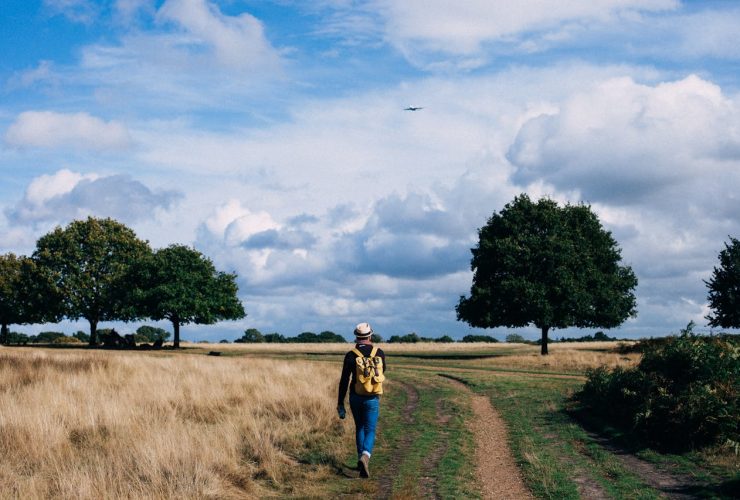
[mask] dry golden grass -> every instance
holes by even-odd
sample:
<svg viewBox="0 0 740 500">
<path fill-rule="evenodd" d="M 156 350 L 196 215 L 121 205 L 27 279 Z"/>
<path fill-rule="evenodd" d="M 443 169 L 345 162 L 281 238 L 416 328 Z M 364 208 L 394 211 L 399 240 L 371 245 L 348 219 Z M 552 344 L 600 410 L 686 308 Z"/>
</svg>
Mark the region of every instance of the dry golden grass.
<svg viewBox="0 0 740 500">
<path fill-rule="evenodd" d="M 468 360 L 463 363 L 478 367 L 493 367 L 563 372 L 580 372 L 603 365 L 610 367 L 627 367 L 637 365 L 641 356 L 635 353 L 621 354 L 617 349 L 622 342 L 554 343 L 549 344 L 549 356 L 540 356 L 540 346 L 513 343 L 429 343 L 382 343 L 378 344 L 392 360 L 393 354 L 408 354 L 412 353 L 431 354 L 453 354 L 474 353 L 478 355 L 490 355 L 494 357 Z M 292 353 L 344 353 L 352 347 L 350 343 L 304 344 L 222 344 L 207 346 L 203 344 L 188 344 L 192 347 L 211 348 L 233 354 L 278 355 L 282 356 Z"/>
<path fill-rule="evenodd" d="M 548 349 L 549 353 L 546 357 L 541 355 L 539 346 L 522 346 L 522 350 L 510 355 L 479 360 L 476 364 L 482 366 L 563 372 L 583 372 L 587 369 L 604 365 L 611 368 L 619 366 L 624 367 L 631 367 L 639 363 L 640 355 L 636 353 L 622 354 L 616 351 L 617 342 L 594 342 L 592 343 L 574 343 L 550 344 Z"/>
<path fill-rule="evenodd" d="M 334 366 L 295 361 L 177 355 L 157 357 L 139 353 L 0 348 L 0 498 L 54 498 L 68 499 L 135 498 L 236 498 L 290 495 L 296 487 L 309 496 L 320 493 L 321 478 L 331 473 L 328 466 L 298 465 L 297 460 L 319 448 L 324 456 L 342 456 L 351 440 L 349 425 L 336 419 L 334 406 L 338 374 Z"/>
</svg>

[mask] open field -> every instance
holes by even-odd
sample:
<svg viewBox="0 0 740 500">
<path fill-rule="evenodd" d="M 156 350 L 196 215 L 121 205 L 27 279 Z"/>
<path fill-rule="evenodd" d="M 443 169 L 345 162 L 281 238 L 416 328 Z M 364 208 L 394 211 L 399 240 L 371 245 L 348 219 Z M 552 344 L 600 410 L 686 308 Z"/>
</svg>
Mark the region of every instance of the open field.
<svg viewBox="0 0 740 500">
<path fill-rule="evenodd" d="M 389 364 L 387 391 L 382 400 L 379 432 L 369 481 L 356 480 L 352 418 L 340 422 L 335 416 L 336 390 L 342 356 L 351 344 L 188 344 L 184 350 L 152 352 L 0 347 L 0 498 L 238 498 L 293 497 L 468 498 L 487 497 L 477 469 L 473 400 L 485 396 L 505 424 L 510 452 L 528 490 L 537 498 L 732 498 L 740 470 L 737 456 L 725 449 L 679 456 L 662 454 L 646 449 L 624 451 L 610 438 L 582 426 L 569 412 L 568 396 L 582 385 L 584 369 L 602 364 L 613 366 L 635 364 L 640 356 L 616 353 L 616 343 L 551 344 L 551 356 L 539 357 L 538 347 L 519 344 L 419 344 L 384 344 Z M 504 482 L 495 466 L 489 475 L 499 482 Z M 206 356 L 211 351 L 221 351 L 221 356 Z"/>
</svg>

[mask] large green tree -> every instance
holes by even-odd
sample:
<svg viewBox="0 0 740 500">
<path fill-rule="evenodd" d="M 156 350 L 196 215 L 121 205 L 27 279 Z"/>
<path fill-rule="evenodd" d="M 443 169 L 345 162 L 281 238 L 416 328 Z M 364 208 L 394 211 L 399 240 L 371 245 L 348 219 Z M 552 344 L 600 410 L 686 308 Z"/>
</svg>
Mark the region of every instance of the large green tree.
<svg viewBox="0 0 740 500">
<path fill-rule="evenodd" d="M 499 212 L 492 215 L 485 226 L 479 229 L 479 243 L 472 251 L 471 268 L 474 272 L 470 297 L 461 297 L 456 309 L 458 319 L 481 328 L 537 326 L 542 332 L 541 354 L 548 354 L 548 332 L 555 328 L 580 327 L 616 327 L 629 317 L 636 315 L 634 289 L 638 282 L 630 266 L 621 266 L 621 252 L 611 233 L 603 228 L 598 218 L 587 205 L 566 205 L 562 207 L 548 198 L 534 202 L 525 194 L 517 197 Z"/>
<path fill-rule="evenodd" d="M 90 324 L 90 345 L 97 345 L 97 326 L 102 321 L 136 319 L 135 310 L 126 301 L 129 284 L 127 280 L 128 272 L 132 265 L 144 259 L 151 251 L 147 243 L 139 239 L 130 228 L 110 218 L 102 219 L 89 217 L 85 220 L 75 220 L 64 228 L 58 227 L 38 240 L 36 249 L 32 257 L 42 274 L 53 283 L 59 301 L 58 306 L 67 318 L 76 320 L 84 317 Z"/>
<path fill-rule="evenodd" d="M 138 310 L 141 314 L 154 320 L 169 320 L 173 326 L 175 348 L 180 346 L 180 326 L 187 323 L 204 324 L 212 324 L 220 320 L 230 320 L 242 318 L 246 315 L 237 295 L 236 275 L 217 271 L 210 259 L 194 249 L 181 245 L 172 245 L 157 251 L 136 268 L 134 282 L 138 283 L 135 292 L 135 302 Z"/>
<path fill-rule="evenodd" d="M 719 253 L 719 267 L 714 268 L 712 276 L 706 283 L 709 290 L 708 295 L 709 306 L 713 313 L 706 317 L 712 327 L 735 328 L 740 327 L 740 241 L 730 236 L 730 243 L 725 243 L 725 249 Z"/>
<path fill-rule="evenodd" d="M 49 298 L 51 291 L 48 287 L 43 289 L 44 283 L 36 271 L 36 267 L 31 259 L 11 253 L 0 255 L 0 343 L 4 344 L 8 342 L 9 334 L 9 324 L 24 324 L 45 321 L 56 321 L 59 317 L 52 301 L 43 300 Z"/>
</svg>

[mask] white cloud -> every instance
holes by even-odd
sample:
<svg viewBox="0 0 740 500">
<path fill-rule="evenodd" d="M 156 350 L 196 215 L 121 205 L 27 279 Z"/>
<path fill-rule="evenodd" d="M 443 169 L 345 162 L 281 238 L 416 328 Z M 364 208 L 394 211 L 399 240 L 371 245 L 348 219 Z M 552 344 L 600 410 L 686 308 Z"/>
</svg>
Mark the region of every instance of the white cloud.
<svg viewBox="0 0 740 500">
<path fill-rule="evenodd" d="M 124 175 L 102 176 L 95 174 L 82 174 L 63 169 L 53 174 L 43 175 L 33 180 L 26 190 L 24 198 L 13 207 L 5 210 L 5 214 L 11 225 L 47 226 L 51 223 L 63 223 L 90 215 L 115 218 L 128 223 L 152 217 L 156 209 L 169 209 L 181 195 L 177 192 L 169 190 L 153 191 L 141 183 Z"/>
<path fill-rule="evenodd" d="M 690 76 L 682 80 L 650 86 L 638 84 L 630 78 L 608 80 L 587 91 L 576 93 L 560 105 L 560 109 L 531 119 L 522 126 L 509 152 L 509 158 L 518 169 L 514 179 L 524 183 L 542 179 L 562 189 L 577 189 L 589 200 L 618 200 L 636 202 L 654 198 L 658 192 L 676 184 L 692 183 L 704 175 L 722 175 L 736 178 L 739 155 L 732 152 L 740 150 L 740 109 L 737 102 L 723 95 L 719 86 L 695 76 Z"/>
<path fill-rule="evenodd" d="M 95 20 L 99 14 L 100 8 L 98 4 L 91 0 L 44 0 L 43 5 L 51 15 L 62 15 L 74 22 L 85 24 L 89 24 Z"/>
<path fill-rule="evenodd" d="M 215 56 L 222 64 L 237 68 L 251 68 L 276 64 L 277 60 L 276 54 L 264 35 L 263 25 L 259 20 L 247 13 L 243 13 L 237 16 L 227 16 L 222 14 L 216 5 L 206 0 L 168 0 L 158 11 L 157 16 L 160 20 L 174 22 L 193 38 L 184 41 L 184 44 L 205 46 L 211 48 Z"/>
<path fill-rule="evenodd" d="M 55 82 L 57 78 L 52 69 L 52 63 L 47 60 L 41 60 L 35 68 L 18 72 L 13 75 L 8 79 L 6 87 L 9 90 L 16 90 L 30 87 L 41 82 Z"/>
<path fill-rule="evenodd" d="M 483 63 L 482 45 L 491 42 L 518 44 L 521 36 L 543 31 L 551 41 L 564 36 L 569 23 L 613 22 L 636 13 L 668 10 L 677 8 L 679 4 L 677 0 L 608 0 L 596 2 L 585 2 L 578 0 L 522 0 L 514 2 L 507 1 L 473 0 L 452 3 L 444 0 L 408 0 L 401 2 L 390 0 L 379 0 L 375 3 L 385 19 L 386 38 L 409 59 L 426 65 L 441 55 L 462 57 L 457 64 L 464 66 L 475 66 Z"/>
<path fill-rule="evenodd" d="M 20 114 L 7 130 L 5 136 L 6 143 L 16 147 L 65 148 L 99 150 L 121 149 L 129 146 L 131 142 L 128 130 L 122 123 L 112 120 L 107 122 L 86 112 L 66 114 L 49 111 L 27 111 Z"/>
</svg>

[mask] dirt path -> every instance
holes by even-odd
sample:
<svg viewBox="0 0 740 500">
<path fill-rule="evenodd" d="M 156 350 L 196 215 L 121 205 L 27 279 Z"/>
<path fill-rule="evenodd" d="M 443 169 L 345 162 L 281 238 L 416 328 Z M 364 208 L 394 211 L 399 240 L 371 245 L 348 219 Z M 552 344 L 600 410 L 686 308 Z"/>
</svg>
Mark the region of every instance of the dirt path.
<svg viewBox="0 0 740 500">
<path fill-rule="evenodd" d="M 520 500 L 534 498 L 524 484 L 519 470 L 514 459 L 509 446 L 506 426 L 503 420 L 491 404 L 488 397 L 474 394 L 467 385 L 453 378 L 445 377 L 470 395 L 474 417 L 469 427 L 475 436 L 476 450 L 475 454 L 476 466 L 476 475 L 481 487 L 481 491 L 483 499 L 510 500 Z"/>
</svg>

